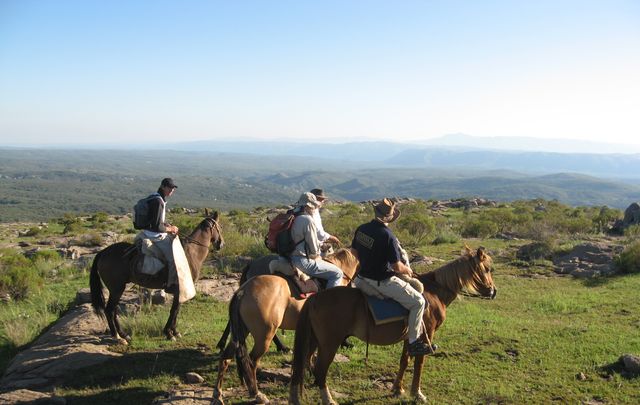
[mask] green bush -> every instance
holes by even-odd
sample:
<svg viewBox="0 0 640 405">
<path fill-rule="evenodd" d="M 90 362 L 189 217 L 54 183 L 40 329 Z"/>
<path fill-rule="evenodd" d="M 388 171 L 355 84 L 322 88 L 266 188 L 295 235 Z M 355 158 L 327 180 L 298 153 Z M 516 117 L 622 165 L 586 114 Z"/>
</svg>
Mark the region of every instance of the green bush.
<svg viewBox="0 0 640 405">
<path fill-rule="evenodd" d="M 614 263 L 619 270 L 624 273 L 640 273 L 640 241 L 636 241 L 625 247 L 624 251 L 614 259 Z"/>
<path fill-rule="evenodd" d="M 443 231 L 445 232 L 438 233 L 434 240 L 431 242 L 433 246 L 434 245 L 447 244 L 452 244 L 457 243 L 460 241 L 460 237 L 458 235 L 451 231 Z"/>
<path fill-rule="evenodd" d="M 109 217 L 107 213 L 103 212 L 98 212 L 92 215 L 90 220 L 95 224 L 104 223 L 108 221 Z"/>
<path fill-rule="evenodd" d="M 42 277 L 30 265 L 26 266 L 10 266 L 0 262 L 0 292 L 5 293 L 17 300 L 26 298 L 30 293 L 41 288 L 44 282 Z"/>
<path fill-rule="evenodd" d="M 464 237 L 487 238 L 495 235 L 498 231 L 498 225 L 495 223 L 488 220 L 478 219 L 469 219 L 463 224 L 461 233 Z"/>
<path fill-rule="evenodd" d="M 36 236 L 40 234 L 41 232 L 41 231 L 40 227 L 34 226 L 32 228 L 31 226 L 25 234 L 25 236 Z"/>
<path fill-rule="evenodd" d="M 420 213 L 417 213 L 411 216 L 405 216 L 401 217 L 397 224 L 399 231 L 409 236 L 405 241 L 403 238 L 403 242 L 407 245 L 419 245 L 428 237 L 434 233 L 435 229 L 434 221 L 425 215 Z"/>
</svg>

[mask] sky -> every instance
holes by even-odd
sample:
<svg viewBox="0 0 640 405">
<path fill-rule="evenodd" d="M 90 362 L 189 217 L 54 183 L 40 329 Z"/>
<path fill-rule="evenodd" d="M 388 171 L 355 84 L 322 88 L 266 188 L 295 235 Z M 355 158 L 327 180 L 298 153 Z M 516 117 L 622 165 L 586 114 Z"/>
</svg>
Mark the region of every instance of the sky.
<svg viewBox="0 0 640 405">
<path fill-rule="evenodd" d="M 455 133 L 487 137 L 509 136 L 594 141 L 640 145 L 640 1 L 546 1 L 378 1 L 374 0 L 308 1 L 186 1 L 0 0 L 0 145 L 105 144 L 152 143 L 216 139 L 281 139 L 342 141 L 372 139 L 408 141 L 429 139 Z"/>
</svg>

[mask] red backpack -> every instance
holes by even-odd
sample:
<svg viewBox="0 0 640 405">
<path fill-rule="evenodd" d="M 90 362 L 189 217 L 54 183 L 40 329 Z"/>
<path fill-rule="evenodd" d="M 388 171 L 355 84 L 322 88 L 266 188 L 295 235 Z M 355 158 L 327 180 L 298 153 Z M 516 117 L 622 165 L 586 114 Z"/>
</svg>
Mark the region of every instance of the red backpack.
<svg viewBox="0 0 640 405">
<path fill-rule="evenodd" d="M 285 213 L 280 213 L 270 221 L 268 233 L 265 237 L 265 245 L 269 250 L 282 256 L 288 256 L 295 248 L 297 244 L 292 238 L 290 230 L 295 219 L 300 213 L 294 213 L 294 210 L 289 210 Z"/>
</svg>

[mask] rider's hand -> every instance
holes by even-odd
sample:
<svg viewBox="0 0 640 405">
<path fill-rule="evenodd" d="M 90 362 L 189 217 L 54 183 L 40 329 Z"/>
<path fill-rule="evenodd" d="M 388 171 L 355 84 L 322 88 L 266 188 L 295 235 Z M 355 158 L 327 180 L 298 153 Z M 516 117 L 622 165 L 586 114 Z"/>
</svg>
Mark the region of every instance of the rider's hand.
<svg viewBox="0 0 640 405">
<path fill-rule="evenodd" d="M 179 230 L 177 226 L 171 225 L 169 229 L 169 233 L 174 234 L 174 235 L 178 234 Z"/>
<path fill-rule="evenodd" d="M 332 235 L 328 238 L 328 242 L 334 243 L 338 245 L 339 247 L 341 244 L 341 242 L 336 236 Z"/>
</svg>

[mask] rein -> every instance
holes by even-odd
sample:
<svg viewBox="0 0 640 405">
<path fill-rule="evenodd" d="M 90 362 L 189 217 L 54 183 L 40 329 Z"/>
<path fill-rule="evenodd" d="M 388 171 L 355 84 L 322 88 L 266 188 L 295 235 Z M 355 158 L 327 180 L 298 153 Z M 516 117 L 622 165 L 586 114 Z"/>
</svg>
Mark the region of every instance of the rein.
<svg viewBox="0 0 640 405">
<path fill-rule="evenodd" d="M 210 244 L 204 244 L 188 235 L 187 235 L 180 232 L 178 234 L 181 238 L 186 240 L 197 245 L 208 248 Z M 208 227 L 208 229 L 212 229 L 214 228 L 218 231 L 219 235 L 221 235 L 221 231 L 218 222 L 211 218 L 205 218 L 205 221 L 207 221 Z"/>
</svg>

